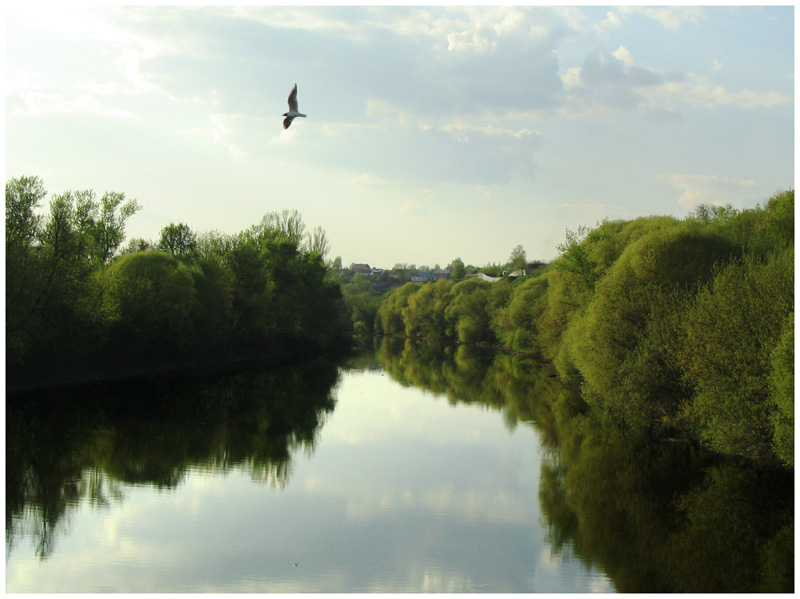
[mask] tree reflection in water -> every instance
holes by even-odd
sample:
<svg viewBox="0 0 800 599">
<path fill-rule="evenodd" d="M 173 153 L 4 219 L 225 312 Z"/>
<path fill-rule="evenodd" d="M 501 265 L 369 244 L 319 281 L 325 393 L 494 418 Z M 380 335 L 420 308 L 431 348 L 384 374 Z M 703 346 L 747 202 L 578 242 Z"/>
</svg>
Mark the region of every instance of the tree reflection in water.
<svg viewBox="0 0 800 599">
<path fill-rule="evenodd" d="M 189 470 L 225 471 L 235 467 L 249 472 L 253 479 L 283 489 L 291 474 L 291 455 L 297 448 L 312 452 L 322 424 L 335 405 L 332 393 L 338 379 L 338 366 L 323 359 L 295 366 L 262 372 L 248 372 L 201 381 L 154 381 L 48 393 L 33 397 L 13 398 L 7 402 L 6 449 L 6 553 L 19 538 L 33 538 L 40 560 L 51 555 L 56 539 L 66 526 L 70 509 L 85 501 L 100 508 L 124 500 L 122 485 L 145 485 L 172 489 L 181 483 Z"/>
<path fill-rule="evenodd" d="M 539 485 L 539 502 L 553 555 L 574 556 L 606 573 L 620 592 L 793 592 L 793 472 L 722 459 L 686 441 L 655 442 L 601 425 L 575 390 L 562 387 L 551 366 L 527 357 L 498 354 L 465 346 L 449 347 L 386 338 L 375 345 L 377 363 L 370 353 L 355 358 L 351 368 L 382 368 L 403 386 L 413 385 L 447 397 L 451 404 L 466 403 L 502 413 L 507 427 L 535 426 L 545 450 Z M 313 451 L 322 423 L 334 407 L 333 394 L 338 374 L 336 365 L 321 361 L 265 373 L 247 373 L 195 383 L 160 382 L 128 388 L 120 386 L 10 401 L 7 407 L 6 522 L 8 552 L 17 538 L 34 538 L 40 559 L 50 555 L 72 508 L 85 501 L 101 508 L 124 500 L 123 490 L 132 484 L 174 489 L 193 470 L 225 471 L 236 468 L 280 489 L 291 479 L 293 451 Z"/>
<path fill-rule="evenodd" d="M 573 555 L 608 574 L 618 592 L 793 592 L 794 583 L 793 471 L 722 459 L 687 441 L 656 441 L 601 425 L 574 389 L 563 388 L 550 366 L 525 357 L 489 353 L 471 347 L 444 347 L 407 340 L 386 339 L 375 346 L 383 366 L 398 382 L 446 395 L 451 403 L 481 404 L 502 411 L 509 428 L 525 422 L 535 426 L 547 451 L 539 485 L 540 504 L 548 529 L 548 540 L 555 555 Z"/>
</svg>

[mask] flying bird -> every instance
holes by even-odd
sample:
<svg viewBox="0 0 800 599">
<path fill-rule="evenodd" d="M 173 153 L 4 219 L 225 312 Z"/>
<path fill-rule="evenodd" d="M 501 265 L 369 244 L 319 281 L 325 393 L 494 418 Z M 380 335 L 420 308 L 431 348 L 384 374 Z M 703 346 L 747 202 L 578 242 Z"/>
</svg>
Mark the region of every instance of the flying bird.
<svg viewBox="0 0 800 599">
<path fill-rule="evenodd" d="M 288 98 L 289 110 L 288 112 L 282 115 L 286 117 L 283 123 L 284 129 L 288 129 L 295 117 L 302 117 L 304 118 L 308 115 L 298 112 L 297 91 L 297 84 L 295 84 Z"/>
</svg>

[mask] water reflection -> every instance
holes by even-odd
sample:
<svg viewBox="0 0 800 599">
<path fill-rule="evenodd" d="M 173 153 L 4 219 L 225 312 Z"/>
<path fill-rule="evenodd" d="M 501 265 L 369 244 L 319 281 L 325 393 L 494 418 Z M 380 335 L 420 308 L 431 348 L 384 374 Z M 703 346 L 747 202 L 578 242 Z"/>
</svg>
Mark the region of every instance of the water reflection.
<svg viewBox="0 0 800 599">
<path fill-rule="evenodd" d="M 793 474 L 716 459 L 688 443 L 646 444 L 602 431 L 575 392 L 560 386 L 550 367 L 531 359 L 476 350 L 383 339 L 374 349 L 353 358 L 343 371 L 325 360 L 266 373 L 246 373 L 199 382 L 158 382 L 146 386 L 106 388 L 10 402 L 7 408 L 6 526 L 8 590 L 179 592 L 415 591 L 490 592 L 680 592 L 793 591 Z M 18 546 L 22 540 L 33 540 L 32 560 Z"/>
<path fill-rule="evenodd" d="M 386 369 L 401 382 L 447 394 L 451 402 L 479 403 L 502 411 L 509 428 L 521 422 L 534 424 L 547 450 L 539 482 L 540 506 L 548 528 L 547 538 L 555 554 L 580 559 L 585 565 L 605 570 L 619 592 L 792 592 L 794 588 L 794 471 L 762 468 L 750 463 L 722 460 L 686 442 L 649 443 L 601 429 L 575 391 L 561 388 L 550 367 L 520 357 L 490 354 L 467 347 L 439 348 L 411 341 L 385 340 L 377 350 Z"/>
<path fill-rule="evenodd" d="M 181 484 L 191 470 L 224 472 L 236 467 L 249 473 L 251 478 L 277 488 L 284 488 L 291 474 L 293 453 L 300 449 L 312 452 L 323 420 L 334 408 L 333 390 L 338 378 L 337 365 L 321 360 L 299 366 L 261 373 L 246 372 L 227 377 L 195 382 L 168 380 L 76 390 L 13 399 L 7 404 L 6 443 L 6 535 L 8 552 L 20 536 L 35 539 L 36 555 L 43 559 L 52 554 L 57 537 L 65 532 L 65 516 L 83 501 L 100 508 L 125 500 L 124 486 L 145 485 L 168 490 Z"/>
</svg>

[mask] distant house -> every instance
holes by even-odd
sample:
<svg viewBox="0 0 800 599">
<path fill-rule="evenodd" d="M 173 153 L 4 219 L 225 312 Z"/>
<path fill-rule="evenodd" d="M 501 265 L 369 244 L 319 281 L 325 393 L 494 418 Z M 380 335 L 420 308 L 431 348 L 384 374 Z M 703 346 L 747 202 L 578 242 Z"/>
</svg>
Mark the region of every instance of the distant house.
<svg viewBox="0 0 800 599">
<path fill-rule="evenodd" d="M 450 278 L 450 271 L 445 269 L 438 269 L 433 272 L 433 277 L 437 280 Z"/>
<path fill-rule="evenodd" d="M 351 269 L 355 272 L 365 274 L 369 274 L 372 269 L 369 264 L 352 264 Z"/>
<path fill-rule="evenodd" d="M 434 280 L 434 276 L 432 274 L 425 272 L 419 272 L 411 276 L 411 282 L 426 282 Z"/>
<path fill-rule="evenodd" d="M 498 281 L 502 280 L 502 277 L 492 277 L 483 273 L 477 273 L 475 274 L 469 274 L 465 275 L 465 279 L 473 278 L 477 278 L 481 280 L 486 281 L 490 283 L 494 283 Z"/>
</svg>

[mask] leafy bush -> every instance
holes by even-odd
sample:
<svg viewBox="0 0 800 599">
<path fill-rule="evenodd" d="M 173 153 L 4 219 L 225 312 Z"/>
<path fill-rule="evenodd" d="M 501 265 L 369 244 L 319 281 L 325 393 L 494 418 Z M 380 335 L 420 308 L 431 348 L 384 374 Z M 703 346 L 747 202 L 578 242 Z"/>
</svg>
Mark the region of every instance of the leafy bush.
<svg viewBox="0 0 800 599">
<path fill-rule="evenodd" d="M 755 255 L 749 254 L 720 269 L 712 281 L 700 291 L 684 316 L 682 324 L 683 342 L 678 352 L 680 366 L 693 398 L 686 411 L 687 422 L 718 451 L 767 460 L 772 454 L 773 426 L 770 419 L 776 407 L 770 396 L 770 374 L 780 377 L 785 368 L 773 369 L 772 361 L 789 314 L 793 309 L 793 249 L 789 248 L 767 263 Z M 785 389 L 788 383 L 784 382 L 779 385 Z"/>
</svg>

